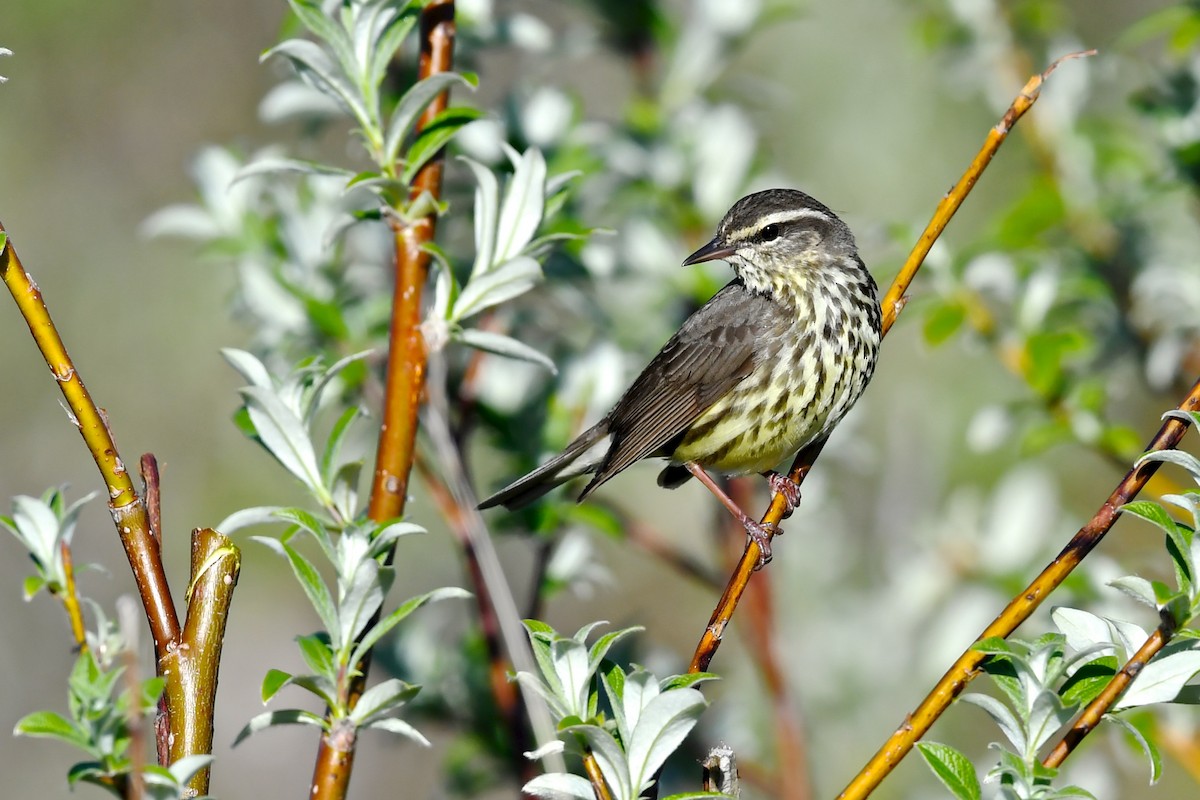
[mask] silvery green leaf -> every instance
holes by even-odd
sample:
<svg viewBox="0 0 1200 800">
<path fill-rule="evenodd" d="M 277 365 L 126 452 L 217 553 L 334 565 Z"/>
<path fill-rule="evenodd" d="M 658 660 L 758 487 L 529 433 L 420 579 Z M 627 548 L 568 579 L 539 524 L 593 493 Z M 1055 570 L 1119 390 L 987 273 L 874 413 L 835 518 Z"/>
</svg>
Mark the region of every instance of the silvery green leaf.
<svg viewBox="0 0 1200 800">
<path fill-rule="evenodd" d="M 989 696 L 976 693 L 962 695 L 960 700 L 977 706 L 985 710 L 1001 730 L 1012 745 L 1014 750 L 1019 753 L 1026 752 L 1027 739 L 1022 724 L 1008 707 L 998 700 Z"/>
<path fill-rule="evenodd" d="M 1193 480 L 1200 484 L 1200 460 L 1194 455 L 1184 451 L 1173 449 L 1155 451 L 1144 454 L 1136 463 L 1138 467 L 1150 461 L 1154 461 L 1174 464 L 1182 467 L 1190 473 Z"/>
<path fill-rule="evenodd" d="M 305 175 L 319 175 L 340 177 L 349 180 L 355 175 L 352 171 L 334 166 L 311 161 L 277 157 L 275 158 L 263 158 L 247 164 L 240 169 L 235 177 L 233 182 L 239 182 L 248 178 L 260 175 L 282 173 L 293 173 Z"/>
<path fill-rule="evenodd" d="M 138 229 L 140 235 L 149 238 L 172 236 L 204 242 L 217 238 L 223 234 L 223 230 L 214 217 L 208 210 L 194 204 L 173 204 L 160 209 L 147 217 L 141 224 Z"/>
<path fill-rule="evenodd" d="M 533 796 L 550 800 L 594 800 L 595 794 L 590 782 L 582 777 L 567 773 L 548 773 L 537 776 L 522 787 L 522 792 Z"/>
<path fill-rule="evenodd" d="M 392 711 L 400 707 L 418 693 L 420 687 L 395 678 L 384 681 L 365 690 L 349 717 L 355 724 L 365 724 L 374 716 Z"/>
<path fill-rule="evenodd" d="M 1152 608 L 1157 608 L 1157 602 L 1151 582 L 1138 576 L 1129 575 L 1121 577 L 1108 582 L 1108 585 L 1118 589 L 1130 597 Z"/>
<path fill-rule="evenodd" d="M 374 86 L 381 85 L 389 64 L 404 40 L 412 29 L 417 19 L 416 14 L 410 12 L 411 3 L 404 2 L 397 5 L 381 4 L 381 12 L 372 17 L 369 25 L 363 25 L 361 32 L 356 25 L 355 34 L 356 40 L 362 35 L 367 41 L 363 43 L 356 41 L 356 46 L 370 55 L 364 62 L 366 68 L 365 83 Z"/>
<path fill-rule="evenodd" d="M 393 717 L 384 717 L 369 721 L 361 727 L 368 729 L 377 729 L 404 736 L 427 747 L 432 744 L 413 726 L 401 719 Z"/>
<path fill-rule="evenodd" d="M 319 402 L 324 392 L 334 378 L 349 365 L 357 361 L 365 360 L 373 354 L 374 350 L 364 350 L 341 358 L 324 370 L 320 377 L 312 386 L 307 397 L 307 402 L 303 409 L 305 422 L 310 424 L 315 413 L 319 406 Z"/>
<path fill-rule="evenodd" d="M 611 648 L 619 641 L 629 635 L 644 631 L 644 626 L 633 626 L 611 632 L 598 639 L 591 647 L 589 651 L 589 670 L 594 673 L 599 667 L 601 662 Z M 575 637 L 578 641 L 585 641 L 593 628 L 602 623 L 598 622 L 584 627 Z M 581 639 L 579 633 L 583 634 Z"/>
<path fill-rule="evenodd" d="M 430 310 L 430 319 L 449 320 L 452 306 L 459 294 L 459 288 L 456 281 L 449 268 L 445 266 L 439 266 L 436 271 L 434 287 L 434 297 Z"/>
<path fill-rule="evenodd" d="M 1083 650 L 1097 643 L 1111 644 L 1113 640 L 1111 629 L 1103 618 L 1086 611 L 1065 607 L 1060 607 L 1053 609 L 1051 616 L 1056 626 L 1066 637 L 1069 645 L 1076 650 Z"/>
<path fill-rule="evenodd" d="M 1105 714 L 1104 719 L 1125 730 L 1140 746 L 1145 754 L 1150 765 L 1150 785 L 1156 784 L 1162 775 L 1162 758 L 1157 746 L 1151 741 L 1136 727 L 1127 720 L 1115 714 Z"/>
<path fill-rule="evenodd" d="M 338 645 L 342 638 L 339 623 L 338 612 L 331 593 L 319 573 L 310 561 L 286 543 L 267 537 L 254 537 L 254 539 L 281 554 L 287 559 L 297 579 L 329 635 L 335 649 L 339 649 Z"/>
<path fill-rule="evenodd" d="M 548 357 L 525 344 L 505 335 L 477 329 L 469 328 L 455 331 L 451 338 L 464 344 L 489 352 L 538 364 L 544 367 L 552 373 L 558 372 L 555 365 Z"/>
<path fill-rule="evenodd" d="M 460 322 L 490 307 L 498 305 L 524 293 L 534 286 L 543 277 L 540 265 L 530 256 L 518 256 L 481 275 L 473 277 L 462 290 L 453 306 L 449 319 L 453 322 Z"/>
<path fill-rule="evenodd" d="M 342 106 L 323 92 L 300 80 L 289 80 L 275 86 L 265 94 L 258 107 L 259 118 L 266 124 L 279 124 L 299 119 L 308 120 L 323 120 L 339 116 L 344 112 Z"/>
<path fill-rule="evenodd" d="M 311 0 L 289 0 L 290 6 L 303 25 L 332 50 L 335 56 L 344 68 L 354 63 L 354 52 L 348 33 L 344 27 L 325 13 L 320 4 Z"/>
<path fill-rule="evenodd" d="M 1072 716 L 1073 708 L 1067 707 L 1057 693 L 1051 689 L 1045 689 L 1037 693 L 1029 713 L 1027 725 L 1030 735 L 1030 750 L 1035 751 L 1050 739 Z"/>
<path fill-rule="evenodd" d="M 234 512 L 222 520 L 214 529 L 226 535 L 248 527 L 264 524 L 278 524 L 280 521 L 276 514 L 285 507 L 279 506 L 258 506 L 244 509 Z"/>
<path fill-rule="evenodd" d="M 268 371 L 261 361 L 251 353 L 243 350 L 232 348 L 222 348 L 220 352 L 227 362 L 252 385 L 269 389 L 273 387 L 273 382 Z"/>
<path fill-rule="evenodd" d="M 642 710 L 631 739 L 627 744 L 627 754 L 629 773 L 635 796 L 649 788 L 654 781 L 655 775 L 670 754 L 676 750 L 697 722 L 707 704 L 702 694 L 696 689 L 678 689 L 655 696 Z M 651 685 L 657 690 L 656 682 L 652 681 L 644 687 L 648 691 Z M 629 697 L 629 685 L 627 684 L 625 697 Z M 631 711 L 627 703 L 626 714 Z"/>
<path fill-rule="evenodd" d="M 474 160 L 464 156 L 459 159 L 470 168 L 476 179 L 476 188 L 474 196 L 474 233 L 476 254 L 471 273 L 472 279 L 490 269 L 493 263 L 496 239 L 496 227 L 499 215 L 499 186 L 495 175 L 490 169 Z"/>
<path fill-rule="evenodd" d="M 1200 671 L 1200 650 L 1184 650 L 1175 652 L 1166 652 L 1151 660 L 1142 670 L 1129 688 L 1115 706 L 1115 710 L 1159 703 L 1168 703 L 1175 699 L 1185 684 Z"/>
<path fill-rule="evenodd" d="M 508 183 L 499 218 L 494 262 L 501 263 L 517 256 L 530 241 L 542 221 L 545 198 L 546 164 L 541 152 L 535 148 L 529 148 L 516 163 L 514 172 Z"/>
<path fill-rule="evenodd" d="M 437 96 L 456 84 L 474 88 L 471 82 L 461 74 L 450 72 L 432 74 L 409 88 L 399 100 L 389 119 L 384 142 L 384 156 L 387 163 L 394 163 L 399 157 L 399 151 L 404 139 L 412 129 L 421 114 Z"/>
<path fill-rule="evenodd" d="M 625 680 L 621 696 L 621 710 L 618 719 L 622 741 L 626 743 L 627 749 L 638 726 L 643 712 L 652 701 L 661 694 L 655 676 L 643 670 L 636 670 Z"/>
<path fill-rule="evenodd" d="M 258 386 L 242 387 L 240 391 L 246 401 L 246 408 L 258 438 L 272 455 L 290 472 L 324 502 L 325 490 L 320 479 L 320 472 L 313 446 L 303 422 L 271 391 Z"/>
<path fill-rule="evenodd" d="M 558 639 L 551 644 L 550 656 L 554 671 L 562 688 L 563 699 L 568 705 L 569 713 L 582 719 L 588 718 L 588 697 L 591 684 L 592 673 L 589 669 L 587 650 L 583 644 L 572 639 Z"/>
<path fill-rule="evenodd" d="M 353 406 L 343 411 L 334 425 L 327 439 L 321 458 L 321 469 L 322 475 L 327 484 L 332 484 L 339 470 L 343 465 L 341 458 L 341 449 L 351 425 L 364 413 L 359 406 Z"/>
<path fill-rule="evenodd" d="M 273 726 L 289 724 L 302 724 L 325 728 L 326 724 L 323 718 L 309 711 L 293 709 L 294 710 L 280 710 L 263 713 L 251 719 L 239 733 L 233 743 L 235 747 L 252 734 Z"/>
<path fill-rule="evenodd" d="M 445 587 L 411 598 L 381 620 L 367 632 L 356 646 L 348 663 L 358 663 L 369 650 L 387 633 L 415 610 L 428 603 L 446 599 L 471 597 L 470 593 L 458 587 Z"/>
<path fill-rule="evenodd" d="M 571 710 L 560 694 L 544 680 L 528 672 L 518 671 L 515 675 L 516 680 L 523 690 L 533 692 L 542 698 L 546 703 L 552 716 L 556 719 L 560 720 L 571 715 Z"/>
<path fill-rule="evenodd" d="M 214 756 L 207 754 L 194 754 L 181 757 L 167 768 L 172 778 L 181 786 L 186 783 L 199 772 L 214 762 Z"/>
<path fill-rule="evenodd" d="M 355 640 L 370 621 L 375 613 L 382 605 L 385 594 L 393 579 L 394 573 L 390 568 L 383 568 L 373 559 L 367 558 L 359 563 L 339 603 L 339 628 L 344 638 L 337 649 L 347 649 Z"/>
<path fill-rule="evenodd" d="M 302 79 L 334 100 L 353 116 L 362 127 L 371 128 L 373 120 L 360 95 L 358 88 L 349 82 L 339 66 L 333 62 L 325 51 L 317 45 L 306 40 L 292 39 L 281 43 L 263 53 L 262 60 L 278 55 L 288 59 Z"/>
<path fill-rule="evenodd" d="M 427 533 L 426 529 L 420 525 L 404 521 L 397 521 L 381 525 L 371 537 L 372 546 L 371 553 L 376 556 L 380 555 L 388 549 L 402 536 Z"/>
</svg>

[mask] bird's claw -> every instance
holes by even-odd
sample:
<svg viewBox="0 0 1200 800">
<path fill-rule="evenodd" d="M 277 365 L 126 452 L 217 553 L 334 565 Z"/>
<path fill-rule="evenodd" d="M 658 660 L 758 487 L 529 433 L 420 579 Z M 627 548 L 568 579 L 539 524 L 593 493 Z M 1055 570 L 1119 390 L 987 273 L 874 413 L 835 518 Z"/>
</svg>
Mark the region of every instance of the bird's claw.
<svg viewBox="0 0 1200 800">
<path fill-rule="evenodd" d="M 772 492 L 783 497 L 786 504 L 781 518 L 788 518 L 799 504 L 801 497 L 800 486 L 786 475 L 772 471 L 765 474 Z"/>
<path fill-rule="evenodd" d="M 744 521 L 744 526 L 750 539 L 758 545 L 759 551 L 757 562 L 754 568 L 756 571 L 762 568 L 772 560 L 772 551 L 770 541 L 773 536 L 781 534 L 782 530 L 777 525 L 757 523 L 747 517 Z"/>
</svg>

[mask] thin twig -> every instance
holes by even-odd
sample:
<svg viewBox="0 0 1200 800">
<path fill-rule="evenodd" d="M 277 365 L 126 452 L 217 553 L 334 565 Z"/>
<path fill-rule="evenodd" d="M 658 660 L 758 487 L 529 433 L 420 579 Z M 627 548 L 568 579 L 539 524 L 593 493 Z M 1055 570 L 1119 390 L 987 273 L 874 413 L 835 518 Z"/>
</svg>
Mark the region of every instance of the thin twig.
<svg viewBox="0 0 1200 800">
<path fill-rule="evenodd" d="M 493 680 L 507 685 L 507 667 L 499 650 L 501 643 L 517 670 L 537 675 L 537 666 L 524 631 L 514 596 L 483 518 L 477 507 L 478 499 L 466 475 L 448 419 L 449 404 L 445 392 L 445 360 L 437 353 L 431 355 L 427 405 L 423 425 L 436 453 L 446 482 L 434 481 L 431 488 L 441 483 L 447 494 L 446 519 L 457 531 L 470 567 L 482 621 L 490 622 L 492 638 L 489 650 L 494 647 Z M 557 739 L 553 720 L 544 700 L 534 692 L 523 692 L 530 722 L 539 748 Z M 566 764 L 559 755 L 553 754 L 544 758 L 549 771 L 566 772 Z M 524 737 L 517 715 L 510 721 L 519 731 L 511 742 L 518 757 L 522 752 L 521 742 Z M 502 688 L 494 686 L 494 692 L 504 692 Z"/>
<path fill-rule="evenodd" d="M 1070 573 L 1101 540 L 1116 521 L 1120 508 L 1135 497 L 1158 469 L 1161 462 L 1146 461 L 1128 472 L 1088 523 L 1081 528 L 1058 555 L 1027 588 L 1014 598 L 1003 611 L 976 639 L 1009 636 Z M 969 647 L 937 683 L 933 689 L 838 797 L 846 799 L 866 797 L 901 760 L 973 678 L 986 655 Z M 1173 449 L 1186 432 L 1187 424 L 1174 417 L 1164 423 L 1147 447 L 1147 451 Z M 1200 379 L 1177 408 L 1186 411 L 1200 410 Z"/>
<path fill-rule="evenodd" d="M 69 543 L 63 541 L 60 546 L 60 551 L 65 583 L 59 595 L 61 601 L 67 614 L 77 649 L 82 653 L 87 651 L 86 629 L 76 587 L 72 553 Z"/>
<path fill-rule="evenodd" d="M 963 202 L 1015 124 L 1037 100 L 1042 83 L 1062 61 L 1095 53 L 1090 51 L 1084 53 L 1073 53 L 1057 60 L 1041 74 L 1030 78 L 999 123 L 990 130 L 985 142 L 964 174 L 939 203 L 930 221 L 882 301 L 883 323 L 882 332 L 886 335 L 905 303 L 905 293 L 932 246 Z M 720 644 L 721 639 L 760 557 L 759 544 L 749 539 L 746 549 L 707 625 L 694 654 L 689 672 L 705 671 Z M 798 484 L 802 483 L 821 449 L 820 445 L 800 452 L 792 466 L 789 476 Z M 770 529 L 779 525 L 787 502 L 781 495 L 775 495 L 762 519 L 763 525 Z"/>
<path fill-rule="evenodd" d="M 591 784 L 597 800 L 613 800 L 611 792 L 604 778 L 596 758 L 590 749 L 585 749 L 583 755 L 583 766 Z"/>
<path fill-rule="evenodd" d="M 179 636 L 179 623 L 156 543 L 151 532 L 144 503 L 138 495 L 106 423 L 102 412 L 92 399 L 82 381 L 44 302 L 41 292 L 23 268 L 10 237 L 0 252 L 0 273 L 62 393 L 73 420 L 100 471 L 108 493 L 110 511 L 133 574 L 154 642 L 156 656 L 161 657 Z"/>
</svg>

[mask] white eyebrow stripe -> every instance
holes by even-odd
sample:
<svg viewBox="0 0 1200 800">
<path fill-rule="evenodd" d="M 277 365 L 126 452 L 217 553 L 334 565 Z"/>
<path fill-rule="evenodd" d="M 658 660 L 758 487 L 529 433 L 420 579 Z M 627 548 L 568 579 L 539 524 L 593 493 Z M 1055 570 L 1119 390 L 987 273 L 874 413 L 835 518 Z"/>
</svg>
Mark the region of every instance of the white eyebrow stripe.
<svg viewBox="0 0 1200 800">
<path fill-rule="evenodd" d="M 751 226 L 744 227 L 736 231 L 731 232 L 728 238 L 731 241 L 739 241 L 750 237 L 757 233 L 767 226 L 773 224 L 784 224 L 807 218 L 820 220 L 828 223 L 832 222 L 831 216 L 815 208 L 800 208 L 794 209 L 781 210 L 760 218 Z"/>
</svg>

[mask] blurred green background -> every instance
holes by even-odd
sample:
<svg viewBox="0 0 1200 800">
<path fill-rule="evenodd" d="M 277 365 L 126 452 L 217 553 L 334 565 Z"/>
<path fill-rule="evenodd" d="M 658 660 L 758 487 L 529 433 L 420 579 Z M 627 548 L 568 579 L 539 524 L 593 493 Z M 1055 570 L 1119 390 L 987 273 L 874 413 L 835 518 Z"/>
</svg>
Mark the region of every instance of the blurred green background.
<svg viewBox="0 0 1200 800">
<path fill-rule="evenodd" d="M 198 259 L 191 244 L 139 238 L 138 225 L 159 206 L 192 198 L 188 161 L 205 143 L 230 143 L 250 151 L 279 135 L 257 122 L 256 104 L 280 72 L 257 57 L 276 41 L 286 6 L 273 0 L 221 0 L 200 4 L 45 1 L 8 4 L 0 22 L 0 45 L 14 51 L 0 66 L 10 81 L 0 88 L 0 219 L 46 300 L 88 389 L 106 411 L 126 461 L 151 450 L 161 462 L 168 567 L 178 592 L 185 587 L 187 532 L 247 505 L 296 501 L 300 493 L 230 422 L 239 381 L 216 352 L 247 340 L 224 309 L 234 281 L 227 267 Z M 962 456 L 967 426 L 980 404 L 1021 396 L 1023 385 L 978 347 L 927 347 L 914 314 L 897 325 L 861 409 L 834 441 L 845 451 L 819 469 L 805 491 L 817 508 L 792 520 L 773 565 L 784 662 L 796 672 L 795 700 L 810 718 L 841 716 L 841 728 L 809 730 L 818 795 L 834 793 L 902 718 L 965 642 L 999 610 L 997 595 L 974 591 L 943 600 L 964 612 L 927 642 L 918 673 L 883 687 L 863 685 L 862 705 L 844 708 L 818 688 L 846 634 L 827 606 L 816 623 L 809 603 L 835 604 L 852 598 L 808 595 L 804 570 L 836 569 L 870 584 L 902 558 L 912 531 L 984 522 L 1004 512 L 984 497 L 1014 463 Z M 760 32 L 724 78 L 728 92 L 744 91 L 772 155 L 770 171 L 828 203 L 856 229 L 864 259 L 885 286 L 905 253 L 888 232 L 894 224 L 920 225 L 969 161 L 997 114 L 966 79 L 958 82 L 916 38 L 922 3 L 812 0 L 795 16 Z M 249 543 L 230 620 L 218 707 L 213 794 L 224 797 L 300 797 L 306 792 L 316 741 L 310 730 L 272 729 L 231 750 L 229 744 L 242 724 L 261 708 L 257 690 L 265 669 L 298 664 L 292 636 L 316 626 L 281 561 Z M 0 499 L 68 482 L 72 498 L 98 487 L 96 473 L 20 318 L 10 304 L 0 315 Z M 713 604 L 711 591 L 613 542 L 599 540 L 600 556 L 618 582 L 586 598 L 565 597 L 546 613 L 562 632 L 596 618 L 643 624 L 664 659 L 682 670 Z M 71 661 L 70 636 L 58 607 L 45 597 L 24 605 L 19 590 L 28 566 L 14 541 L 0 538 L 0 732 L 34 709 L 62 707 Z M 1073 25 L 1062 50 L 1097 47 L 1102 53 L 1085 65 L 1069 63 L 1051 80 L 1034 114 L 1054 115 L 1085 74 L 1107 80 L 1108 93 L 1088 101 L 1120 110 L 1147 74 L 1117 74 L 1109 55 L 1119 32 L 1166 2 L 1078 0 L 1061 4 Z M 1023 497 L 1045 489 L 1058 523 L 1039 528 L 1048 558 L 1110 490 L 1120 473 L 1110 465 L 1078 450 L 1050 451 L 1008 489 Z M 434 756 L 383 736 L 366 736 L 358 757 L 352 796 L 441 797 Z M 586 116 L 608 114 L 624 88 L 613 69 L 563 72 L 532 57 L 496 57 L 482 65 L 483 94 L 511 79 L 563 82 L 580 97 Z M 951 244 L 969 242 L 1014 195 L 1036 163 L 1020 132 L 1008 142 L 946 235 Z M 7 737 L 0 746 L 5 797 L 67 797 L 65 773 L 75 754 L 40 741 Z M 102 602 L 132 591 L 118 543 L 100 500 L 87 508 L 76 536 L 77 562 L 101 562 L 112 574 L 88 573 L 80 578 Z M 461 580 L 458 557 L 419 494 L 414 515 L 435 533 L 406 548 L 399 581 L 405 595 Z M 650 517 L 683 543 L 708 523 L 711 510 L 690 487 L 668 496 L 653 487 L 649 465 L 614 484 L 655 508 Z M 1118 418 L 1148 438 L 1174 393 L 1152 393 L 1134 383 L 1119 400 Z M 735 635 L 713 665 L 729 678 L 716 694 L 755 680 Z M 705 730 L 715 738 L 765 712 L 755 704 L 721 708 Z M 929 782 L 912 759 L 878 797 L 918 797 L 905 781 Z M 511 4 L 557 25 L 579 10 L 549 1 Z M 864 533 L 853 563 L 821 540 L 844 534 L 840 526 Z M 983 721 L 961 713 L 936 731 L 946 741 Z M 859 486 L 822 505 L 818 495 L 841 475 Z M 948 558 L 979 559 L 977 531 Z M 938 509 L 961 483 L 968 486 L 958 511 Z M 524 549 L 504 542 L 511 569 L 520 575 Z"/>
</svg>

